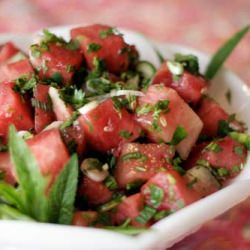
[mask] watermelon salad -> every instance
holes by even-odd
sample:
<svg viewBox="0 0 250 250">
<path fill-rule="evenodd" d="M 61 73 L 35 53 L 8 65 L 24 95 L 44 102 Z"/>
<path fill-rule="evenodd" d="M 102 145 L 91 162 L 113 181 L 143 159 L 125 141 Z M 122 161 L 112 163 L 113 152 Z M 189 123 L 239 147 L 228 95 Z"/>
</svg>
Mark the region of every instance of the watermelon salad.
<svg viewBox="0 0 250 250">
<path fill-rule="evenodd" d="M 172 58 L 164 58 L 159 54 L 162 64 L 158 69 L 148 61 L 142 61 L 136 47 L 126 43 L 121 33 L 116 28 L 98 24 L 71 29 L 69 42 L 45 29 L 37 44 L 32 44 L 27 55 L 11 42 L 0 45 L 0 54 L 0 215 L 1 219 L 12 219 L 76 225 L 76 226 L 105 228 L 131 234 L 138 234 L 158 221 L 187 206 L 217 191 L 239 174 L 244 167 L 250 145 L 250 138 L 246 131 L 244 123 L 238 120 L 235 114 L 229 114 L 207 92 L 212 78 L 226 58 L 222 48 L 212 60 L 205 75 L 200 74 L 198 58 L 194 55 L 177 54 Z M 249 28 L 238 33 L 224 45 L 228 54 Z M 228 93 L 228 102 L 233 93 Z"/>
</svg>

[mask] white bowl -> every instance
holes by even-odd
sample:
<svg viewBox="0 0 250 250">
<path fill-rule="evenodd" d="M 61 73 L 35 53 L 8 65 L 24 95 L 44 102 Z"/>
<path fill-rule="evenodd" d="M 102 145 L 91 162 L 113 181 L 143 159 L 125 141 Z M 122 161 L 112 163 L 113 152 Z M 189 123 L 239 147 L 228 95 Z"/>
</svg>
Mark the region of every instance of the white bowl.
<svg viewBox="0 0 250 250">
<path fill-rule="evenodd" d="M 250 174 L 250 161 L 249 156 L 246 165 L 244 169 L 239 176 L 232 181 L 228 186 L 213 194 L 191 205 L 156 223 L 147 232 L 135 237 L 123 235 L 109 231 L 100 229 L 65 226 L 48 224 L 13 221 L 0 221 L 0 250 L 24 250 L 57 249 L 64 250 L 68 249 L 72 250 L 93 249 L 127 249 L 131 250 L 136 249 L 165 249 L 189 234 L 195 231 L 203 224 L 221 214 L 242 201 L 250 195 L 250 182 L 249 178 Z M 223 69 L 218 72 L 211 85 L 209 92 L 228 112 L 236 113 L 250 128 L 250 118 L 248 110 L 250 106 L 250 92 L 247 86 L 233 72 Z M 150 61 L 157 66 L 160 64 L 154 48 L 158 49 L 166 58 L 171 58 L 176 52 L 183 53 L 191 53 L 199 56 L 201 72 L 204 70 L 209 60 L 208 56 L 196 50 L 179 45 L 154 43 L 138 33 L 121 29 L 127 42 L 135 44 L 139 50 L 142 58 Z M 16 43 L 19 47 L 24 48 L 33 40 L 35 36 L 29 35 L 5 34 L 0 36 L 0 43 L 11 40 Z M 68 39 L 69 30 L 72 26 L 52 28 L 50 30 Z M 230 106 L 226 101 L 225 94 L 229 88 L 232 93 L 232 101 Z"/>
</svg>

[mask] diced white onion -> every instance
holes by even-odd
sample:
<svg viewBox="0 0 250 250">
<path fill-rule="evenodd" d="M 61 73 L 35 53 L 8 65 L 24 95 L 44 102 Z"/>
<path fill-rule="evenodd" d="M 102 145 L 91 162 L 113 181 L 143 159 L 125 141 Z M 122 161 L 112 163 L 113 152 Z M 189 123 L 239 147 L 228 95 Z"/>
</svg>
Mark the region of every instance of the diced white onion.
<svg viewBox="0 0 250 250">
<path fill-rule="evenodd" d="M 44 128 L 43 131 L 45 131 L 56 128 L 59 128 L 60 126 L 63 122 L 64 121 L 55 121 L 53 122 Z"/>
<path fill-rule="evenodd" d="M 81 167 L 82 170 L 83 168 L 85 175 L 86 173 L 86 176 L 92 180 L 97 182 L 101 182 L 105 180 L 109 174 L 108 169 L 108 165 L 107 163 L 102 166 L 102 170 L 96 169 L 91 169 L 90 167 L 90 169 L 86 167 L 87 165 L 82 164 Z"/>
<path fill-rule="evenodd" d="M 110 93 L 98 96 L 96 96 L 88 99 L 91 100 L 98 100 L 100 101 L 117 96 L 144 96 L 144 93 L 140 91 L 132 90 L 112 90 Z"/>
<path fill-rule="evenodd" d="M 99 102 L 97 101 L 92 101 L 86 104 L 82 107 L 77 110 L 80 112 L 80 114 L 84 114 L 83 115 L 96 108 L 99 104 Z"/>
<path fill-rule="evenodd" d="M 28 131 L 22 130 L 23 131 L 19 131 L 18 130 L 17 135 L 25 140 L 28 139 L 32 138 L 34 135 Z"/>
<path fill-rule="evenodd" d="M 183 65 L 180 63 L 171 61 L 167 61 L 167 66 L 171 73 L 175 75 L 182 75 L 184 71 Z"/>
</svg>

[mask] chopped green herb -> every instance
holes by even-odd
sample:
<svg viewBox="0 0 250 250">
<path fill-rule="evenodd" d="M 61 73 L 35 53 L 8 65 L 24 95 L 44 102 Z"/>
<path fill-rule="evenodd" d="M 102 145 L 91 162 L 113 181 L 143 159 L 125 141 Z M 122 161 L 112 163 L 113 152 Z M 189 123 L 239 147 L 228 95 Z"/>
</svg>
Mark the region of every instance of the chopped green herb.
<svg viewBox="0 0 250 250">
<path fill-rule="evenodd" d="M 118 186 L 116 181 L 114 177 L 110 175 L 105 179 L 104 183 L 107 188 L 112 191 L 118 188 Z"/>
<path fill-rule="evenodd" d="M 233 131 L 234 130 L 230 127 L 230 123 L 227 121 L 223 120 L 219 120 L 218 125 L 218 135 L 223 137 L 228 135 L 229 133 Z"/>
<path fill-rule="evenodd" d="M 199 67 L 198 58 L 196 56 L 189 54 L 190 55 L 175 54 L 175 62 L 181 63 L 183 65 L 184 69 L 191 73 L 191 74 L 198 75 L 199 75 Z"/>
<path fill-rule="evenodd" d="M 151 220 L 149 219 L 152 219 L 156 213 L 156 209 L 153 208 L 148 206 L 145 206 L 144 208 L 136 218 L 136 221 L 140 223 L 141 224 L 145 224 Z"/>
<path fill-rule="evenodd" d="M 38 80 L 37 79 L 34 75 L 30 78 L 29 78 L 26 76 L 22 76 L 18 78 L 15 82 L 14 88 L 13 89 L 17 92 L 23 95 L 23 94 L 27 93 L 27 92 L 32 90 L 36 85 Z"/>
<path fill-rule="evenodd" d="M 241 40 L 248 32 L 250 28 L 250 25 L 248 25 L 242 29 L 231 37 L 228 41 L 224 42 L 226 43 L 220 47 L 214 55 L 211 60 L 207 67 L 205 74 L 205 77 L 210 80 L 214 77 L 219 69 L 220 69 L 224 62 L 229 56 L 233 50 Z"/>
<path fill-rule="evenodd" d="M 100 50 L 101 49 L 101 45 L 96 43 L 90 43 L 88 46 L 87 51 L 90 52 L 95 52 Z"/>
<path fill-rule="evenodd" d="M 127 103 L 128 103 L 127 100 L 128 99 L 120 99 L 117 97 L 112 97 L 113 105 L 114 103 L 114 108 L 118 111 L 119 111 L 123 108 L 126 107 Z"/>
<path fill-rule="evenodd" d="M 228 170 L 224 168 L 220 168 L 216 169 L 218 176 L 223 177 L 229 176 L 230 174 Z"/>
<path fill-rule="evenodd" d="M 222 151 L 223 150 L 220 146 L 220 145 L 214 142 L 212 142 L 206 146 L 204 150 L 207 151 L 211 151 L 215 153 L 218 153 Z"/>
<path fill-rule="evenodd" d="M 81 89 L 77 89 L 75 86 L 71 85 L 69 86 L 67 86 L 59 90 L 59 94 L 61 99 L 66 103 L 73 105 L 75 108 L 79 108 L 86 104 L 88 102 L 86 98 L 85 99 L 85 94 Z"/>
<path fill-rule="evenodd" d="M 144 232 L 148 230 L 149 229 L 144 228 L 140 228 L 131 226 L 125 226 L 127 227 L 121 226 L 109 226 L 105 227 L 106 229 L 114 231 L 120 233 L 127 235 L 132 235 L 130 236 L 137 235 Z"/>
<path fill-rule="evenodd" d="M 154 106 L 150 104 L 146 104 L 142 106 L 137 108 L 136 111 L 137 115 L 141 115 L 146 114 L 152 111 L 153 111 L 154 107 Z"/>
<path fill-rule="evenodd" d="M 199 160 L 195 163 L 199 166 L 208 167 L 209 169 L 210 165 L 209 162 L 206 160 Z"/>
<path fill-rule="evenodd" d="M 129 153 L 122 155 L 122 160 L 124 161 L 134 159 L 138 159 L 144 162 L 145 161 L 147 160 L 147 156 L 146 155 L 139 152 L 132 152 L 130 153 Z"/>
<path fill-rule="evenodd" d="M 160 117 L 160 114 L 165 113 L 169 111 L 169 100 L 161 100 L 157 102 L 154 107 L 153 113 L 153 117 L 152 126 L 154 130 L 159 131 L 161 130 L 159 126 L 158 121 Z"/>
<path fill-rule="evenodd" d="M 66 43 L 64 39 L 61 37 L 59 37 L 49 31 L 50 30 L 44 29 L 43 31 L 43 35 L 42 42 L 47 43 L 59 43 L 64 44 Z"/>
<path fill-rule="evenodd" d="M 107 38 L 107 37 L 115 34 L 114 32 L 114 28 L 109 28 L 105 30 L 101 30 L 99 33 L 100 38 L 104 39 Z"/>
<path fill-rule="evenodd" d="M 150 202 L 153 208 L 158 208 L 161 204 L 164 198 L 164 193 L 163 189 L 153 184 L 152 183 L 149 187 L 150 193 Z"/>
<path fill-rule="evenodd" d="M 241 171 L 242 167 L 237 166 L 233 166 L 232 169 L 232 173 L 237 173 Z"/>
<path fill-rule="evenodd" d="M 170 211 L 160 211 L 156 213 L 153 218 L 154 218 L 155 221 L 158 221 L 170 215 L 171 214 L 173 213 Z"/>
<path fill-rule="evenodd" d="M 66 48 L 73 51 L 79 49 L 80 45 L 79 41 L 75 39 L 71 40 L 70 39 L 69 43 L 66 44 Z"/>
<path fill-rule="evenodd" d="M 234 149 L 234 151 L 237 155 L 242 156 L 243 156 L 243 150 L 242 146 L 235 146 Z"/>
<path fill-rule="evenodd" d="M 176 130 L 175 131 L 171 142 L 169 143 L 172 145 L 176 145 L 178 144 L 188 136 L 188 134 L 184 127 L 180 126 L 177 126 Z"/>
<path fill-rule="evenodd" d="M 38 99 L 32 98 L 31 101 L 32 106 L 43 110 L 46 111 L 52 111 L 52 104 L 48 102 L 47 103 L 39 101 Z"/>
<path fill-rule="evenodd" d="M 119 135 L 125 139 L 130 139 L 132 137 L 133 133 L 126 130 L 121 130 L 119 133 Z"/>
<path fill-rule="evenodd" d="M 63 79 L 61 73 L 57 72 L 53 73 L 53 75 L 51 77 L 52 80 L 59 84 L 61 83 Z"/>
<path fill-rule="evenodd" d="M 77 119 L 79 116 L 79 114 L 76 110 L 69 119 L 65 121 L 60 125 L 60 129 L 63 130 L 73 125 L 73 124 Z"/>
<path fill-rule="evenodd" d="M 177 157 L 173 159 L 171 163 L 172 163 L 173 167 L 173 169 L 179 173 L 181 175 L 185 175 L 186 172 L 185 169 L 180 166 L 180 165 L 182 162 L 181 158 L 179 157 Z"/>
<path fill-rule="evenodd" d="M 66 67 L 66 71 L 67 73 L 74 72 L 74 66 L 73 66 L 69 64 L 67 64 Z"/>
<path fill-rule="evenodd" d="M 108 202 L 100 206 L 98 209 L 100 212 L 106 212 L 111 210 L 118 206 L 122 201 L 124 198 L 124 196 L 120 196 L 122 197 L 119 197 Z"/>
<path fill-rule="evenodd" d="M 231 132 L 230 134 L 229 132 L 229 136 L 245 146 L 249 151 L 250 149 L 250 136 L 244 133 L 235 132 Z"/>
<path fill-rule="evenodd" d="M 138 189 L 143 183 L 143 181 L 141 180 L 137 180 L 131 183 L 128 183 L 126 186 L 126 190 L 128 190 L 129 191 Z"/>
<path fill-rule="evenodd" d="M 30 46 L 31 56 L 35 58 L 39 58 L 40 57 L 42 53 L 39 46 L 36 44 Z"/>
</svg>

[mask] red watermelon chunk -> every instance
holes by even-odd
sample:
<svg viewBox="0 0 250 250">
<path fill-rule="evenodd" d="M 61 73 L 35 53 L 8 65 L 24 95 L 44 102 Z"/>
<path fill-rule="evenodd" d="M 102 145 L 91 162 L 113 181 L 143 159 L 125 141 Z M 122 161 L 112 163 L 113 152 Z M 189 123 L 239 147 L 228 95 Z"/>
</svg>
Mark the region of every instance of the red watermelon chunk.
<svg viewBox="0 0 250 250">
<path fill-rule="evenodd" d="M 154 143 L 147 144 L 131 143 L 127 143 L 122 146 L 120 155 L 115 171 L 115 177 L 118 183 L 119 187 L 124 188 L 137 183 L 141 184 L 146 181 L 158 172 L 162 168 L 169 168 L 168 162 L 173 158 L 174 154 L 174 150 L 172 147 L 165 144 L 152 144 Z"/>
</svg>

